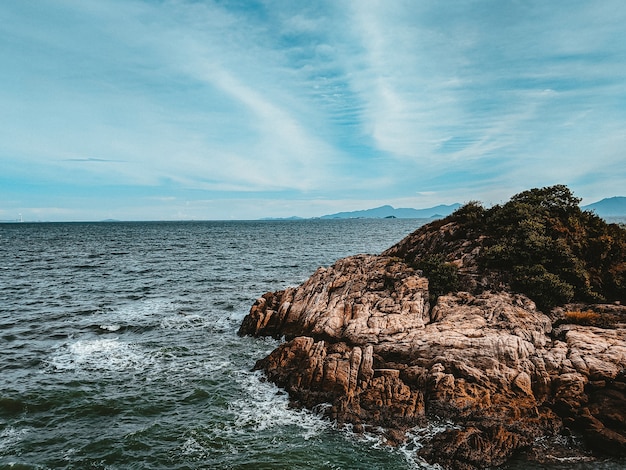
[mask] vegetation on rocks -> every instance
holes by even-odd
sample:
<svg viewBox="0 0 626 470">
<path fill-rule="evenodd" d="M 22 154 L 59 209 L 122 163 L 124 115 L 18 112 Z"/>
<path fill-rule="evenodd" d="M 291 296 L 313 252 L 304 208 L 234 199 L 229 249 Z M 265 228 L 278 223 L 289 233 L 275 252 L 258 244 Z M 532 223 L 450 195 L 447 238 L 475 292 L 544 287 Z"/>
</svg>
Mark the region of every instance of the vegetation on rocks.
<svg viewBox="0 0 626 470">
<path fill-rule="evenodd" d="M 579 201 L 564 184 L 525 191 L 514 196 L 507 203 L 486 209 L 478 202 L 470 202 L 446 218 L 422 228 L 421 232 L 439 232 L 443 227 L 450 226 L 444 239 L 416 250 L 413 242 L 395 249 L 395 253 L 419 268 L 429 277 L 428 267 L 421 269 L 420 264 L 435 252 L 440 260 L 456 261 L 460 251 L 459 244 L 470 244 L 478 249 L 470 261 L 476 265 L 469 270 L 472 276 L 482 278 L 468 290 L 478 291 L 506 286 L 514 291 L 526 294 L 545 310 L 574 301 L 593 302 L 626 301 L 626 230 L 616 224 L 609 224 L 592 212 L 580 210 Z M 461 272 L 466 261 L 460 259 Z"/>
<path fill-rule="evenodd" d="M 417 270 L 394 257 L 358 254 L 317 270 L 304 284 L 261 296 L 241 324 L 239 335 L 285 337 L 285 341 L 254 366 L 265 372 L 267 379 L 285 389 L 296 405 L 319 410 L 339 425 L 348 424 L 357 432 L 381 432 L 389 444 L 400 444 L 410 428 L 424 429 L 435 423 L 448 422 L 442 431 L 425 438 L 416 453 L 427 461 L 447 469 L 472 470 L 504 464 L 512 455 L 561 455 L 565 459 L 577 459 L 591 450 L 599 454 L 626 457 L 626 306 L 573 304 L 555 309 L 556 323 L 524 295 L 505 292 L 486 292 L 476 295 L 466 292 L 440 295 L 432 307 L 428 298 L 432 284 Z M 449 262 L 434 259 L 429 267 L 447 272 Z M 567 436 L 573 436 L 588 447 L 582 448 Z"/>
<path fill-rule="evenodd" d="M 458 269 L 454 264 L 445 261 L 445 258 L 441 255 L 429 255 L 417 262 L 416 267 L 423 272 L 423 275 L 427 277 L 429 281 L 429 301 L 434 305 L 438 297 L 447 293 L 459 290 Z"/>
<path fill-rule="evenodd" d="M 406 438 L 405 431 L 445 421 L 449 426 L 427 438 L 416 452 L 420 458 L 448 469 L 470 470 L 501 465 L 517 453 L 538 459 L 576 459 L 590 451 L 602 456 L 626 457 L 626 307 L 605 301 L 626 301 L 626 231 L 578 208 L 579 200 L 563 185 L 522 192 L 504 204 L 487 209 L 477 202 L 468 203 L 450 216 L 422 227 L 380 255 L 358 255 L 342 259 L 328 267 L 321 267 L 302 285 L 264 295 L 256 301 L 240 327 L 239 335 L 283 337 L 287 340 L 255 365 L 268 379 L 286 390 L 296 405 L 319 409 L 338 424 L 350 424 L 355 431 L 382 432 L 389 443 L 398 444 Z"/>
</svg>

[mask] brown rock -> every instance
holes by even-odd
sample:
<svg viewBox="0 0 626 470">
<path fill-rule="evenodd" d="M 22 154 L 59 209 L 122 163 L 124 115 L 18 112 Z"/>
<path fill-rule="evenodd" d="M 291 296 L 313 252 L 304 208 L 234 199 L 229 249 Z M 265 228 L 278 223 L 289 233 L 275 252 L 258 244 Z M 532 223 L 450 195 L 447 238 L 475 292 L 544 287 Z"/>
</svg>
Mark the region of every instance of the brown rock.
<svg viewBox="0 0 626 470">
<path fill-rule="evenodd" d="M 340 260 L 333 267 L 317 269 L 313 276 L 298 288 L 266 294 L 256 302 L 242 324 L 238 334 L 257 336 L 292 337 L 304 335 L 336 341 L 345 340 L 355 344 L 376 343 L 381 336 L 399 334 L 423 327 L 428 311 L 428 281 L 399 260 L 384 257 L 361 255 Z"/>
<path fill-rule="evenodd" d="M 566 426 L 583 434 L 591 450 L 616 455 L 626 455 L 626 330 L 622 323 L 611 329 L 562 324 L 553 331 L 551 321 L 527 297 L 503 292 L 474 295 L 462 292 L 439 297 L 436 305 L 429 309 L 428 281 L 403 262 L 388 256 L 361 255 L 340 260 L 331 267 L 321 268 L 300 287 L 265 295 L 256 302 L 240 327 L 240 334 L 285 337 L 289 340 L 256 364 L 273 382 L 286 389 L 296 402 L 308 408 L 328 402 L 327 415 L 341 423 L 354 423 L 357 429 L 383 428 L 389 443 L 398 443 L 406 430 L 434 419 L 447 419 L 453 426 L 432 438 L 418 451 L 424 459 L 452 468 L 477 468 L 502 464 L 515 452 L 532 447 L 538 437 L 555 436 Z M 447 242 L 445 232 L 441 239 L 422 241 L 433 244 Z M 471 272 L 471 258 L 464 261 Z"/>
</svg>

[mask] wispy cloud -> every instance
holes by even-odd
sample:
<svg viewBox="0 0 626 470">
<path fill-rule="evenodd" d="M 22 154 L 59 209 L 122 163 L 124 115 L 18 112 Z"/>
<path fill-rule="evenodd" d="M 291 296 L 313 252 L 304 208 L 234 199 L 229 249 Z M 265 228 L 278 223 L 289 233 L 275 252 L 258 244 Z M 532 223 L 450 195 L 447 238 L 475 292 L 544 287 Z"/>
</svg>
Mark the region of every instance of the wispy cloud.
<svg viewBox="0 0 626 470">
<path fill-rule="evenodd" d="M 117 163 L 124 162 L 123 160 L 119 160 L 105 159 L 99 158 L 88 157 L 84 158 L 68 158 L 63 161 L 73 162 L 104 163 Z"/>
<path fill-rule="evenodd" d="M 127 203 L 136 204 L 148 218 L 159 218 L 167 200 L 221 200 L 233 210 L 206 209 L 206 218 L 249 213 L 233 201 L 278 200 L 275 205 L 258 206 L 258 217 L 292 215 L 262 212 L 287 207 L 290 200 L 301 201 L 297 209 L 310 214 L 320 198 L 346 205 L 373 202 L 414 201 L 416 205 L 482 199 L 497 200 L 529 186 L 566 182 L 581 196 L 591 199 L 620 194 L 625 179 L 626 43 L 622 40 L 626 9 L 620 0 L 600 2 L 572 1 L 563 6 L 539 1 L 503 2 L 494 0 L 430 2 L 364 0 L 357 2 L 229 2 L 173 0 L 169 1 L 41 1 L 36 5 L 25 2 L 2 2 L 0 32 L 0 99 L 4 105 L 0 118 L 0 199 L 9 211 L 40 207 L 33 195 L 80 194 L 97 187 L 104 196 L 110 188 L 127 188 Z M 140 202 L 130 198 L 156 195 L 167 199 Z M 80 206 L 79 198 L 68 197 L 57 203 Z M 109 197 L 88 202 L 105 208 Z"/>
</svg>

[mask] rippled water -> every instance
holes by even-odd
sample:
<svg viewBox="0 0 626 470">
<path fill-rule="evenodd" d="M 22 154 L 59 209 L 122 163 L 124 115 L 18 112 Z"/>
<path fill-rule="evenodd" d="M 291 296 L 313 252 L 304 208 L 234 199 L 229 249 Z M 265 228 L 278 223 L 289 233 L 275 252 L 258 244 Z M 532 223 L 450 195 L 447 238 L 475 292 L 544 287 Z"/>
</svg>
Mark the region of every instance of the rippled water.
<svg viewBox="0 0 626 470">
<path fill-rule="evenodd" d="M 418 437 L 401 449 L 386 448 L 374 437 L 356 437 L 311 412 L 289 408 L 287 396 L 250 368 L 278 344 L 273 340 L 236 337 L 236 329 L 256 298 L 266 292 L 301 283 L 318 267 L 355 253 L 378 253 L 411 232 L 423 222 L 415 220 L 389 219 L 381 220 L 51 224 L 0 224 L 0 468 L 47 469 L 207 469 L 402 469 L 429 468 L 414 460 L 411 451 L 420 444 Z"/>
<path fill-rule="evenodd" d="M 414 229 L 418 221 L 367 221 L 39 224 L 0 225 L 0 356 L 0 465 L 20 464 L 28 468 L 357 468 L 365 455 L 374 468 L 401 468 L 408 465 L 402 454 L 348 437 L 312 413 L 290 409 L 285 395 L 250 371 L 255 361 L 276 347 L 273 341 L 236 337 L 236 329 L 256 298 L 265 292 L 302 282 L 320 265 L 327 265 L 340 257 L 359 252 L 379 252 Z"/>
</svg>

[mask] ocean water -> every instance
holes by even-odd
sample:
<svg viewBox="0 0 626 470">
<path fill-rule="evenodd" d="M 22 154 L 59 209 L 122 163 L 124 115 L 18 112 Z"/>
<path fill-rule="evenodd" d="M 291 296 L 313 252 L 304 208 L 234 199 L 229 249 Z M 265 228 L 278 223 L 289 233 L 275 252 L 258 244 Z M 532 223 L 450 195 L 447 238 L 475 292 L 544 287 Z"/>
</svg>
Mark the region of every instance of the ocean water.
<svg viewBox="0 0 626 470">
<path fill-rule="evenodd" d="M 268 354 L 279 343 L 270 339 L 239 338 L 235 332 L 254 301 L 263 293 L 303 282 L 317 267 L 332 264 L 336 259 L 358 253 L 379 253 L 423 224 L 423 220 L 384 219 L 380 220 L 312 220 L 308 221 L 0 224 L 0 469 L 432 469 L 412 456 L 424 435 L 437 429 L 417 430 L 414 438 L 402 448 L 390 448 L 374 436 L 357 436 L 312 412 L 290 407 L 286 394 L 251 370 L 256 360 Z M 623 468 L 609 461 L 591 464 L 565 464 L 548 468 Z M 523 462 L 509 468 L 527 468 Z"/>
</svg>

